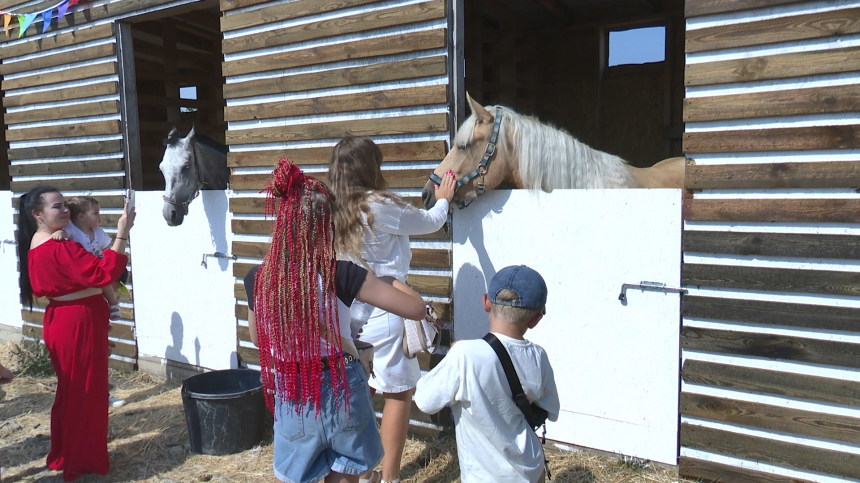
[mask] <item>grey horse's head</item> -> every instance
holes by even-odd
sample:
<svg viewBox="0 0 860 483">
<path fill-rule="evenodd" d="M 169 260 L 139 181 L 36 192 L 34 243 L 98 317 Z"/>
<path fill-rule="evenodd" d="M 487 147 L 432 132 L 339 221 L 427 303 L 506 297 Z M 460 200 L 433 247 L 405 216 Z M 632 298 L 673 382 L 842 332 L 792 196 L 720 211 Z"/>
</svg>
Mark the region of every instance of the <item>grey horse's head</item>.
<svg viewBox="0 0 860 483">
<path fill-rule="evenodd" d="M 194 143 L 195 131 L 193 127 L 183 138 L 178 130 L 174 127 L 170 132 L 165 142 L 165 152 L 159 168 L 165 178 L 165 185 L 163 215 L 169 226 L 177 226 L 181 224 L 188 212 L 188 206 L 198 194 L 202 186 L 200 168 Z"/>
</svg>

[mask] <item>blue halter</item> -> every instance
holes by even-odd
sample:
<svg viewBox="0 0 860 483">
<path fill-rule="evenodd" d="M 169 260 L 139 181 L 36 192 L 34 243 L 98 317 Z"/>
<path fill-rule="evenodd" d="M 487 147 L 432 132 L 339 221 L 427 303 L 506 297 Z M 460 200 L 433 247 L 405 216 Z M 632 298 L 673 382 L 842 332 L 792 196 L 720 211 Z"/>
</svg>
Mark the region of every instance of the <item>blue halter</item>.
<svg viewBox="0 0 860 483">
<path fill-rule="evenodd" d="M 456 191 L 476 177 L 481 177 L 477 183 L 478 196 L 483 195 L 485 190 L 484 177 L 488 171 L 491 159 L 495 155 L 496 149 L 496 145 L 500 129 L 502 117 L 502 109 L 497 107 L 493 129 L 484 154 L 476 169 L 456 182 L 454 201 L 460 209 L 466 208 L 474 199 L 470 200 L 468 203 L 462 200 L 456 195 Z M 433 172 L 429 176 L 430 180 L 440 186 L 442 182 L 442 178 Z"/>
</svg>

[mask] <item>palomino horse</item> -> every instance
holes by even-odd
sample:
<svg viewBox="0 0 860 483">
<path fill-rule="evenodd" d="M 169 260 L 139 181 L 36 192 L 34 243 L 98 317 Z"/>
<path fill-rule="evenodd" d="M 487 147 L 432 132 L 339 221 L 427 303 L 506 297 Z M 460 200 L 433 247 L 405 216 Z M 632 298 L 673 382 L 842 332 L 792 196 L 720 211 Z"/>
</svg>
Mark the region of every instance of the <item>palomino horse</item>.
<svg viewBox="0 0 860 483">
<path fill-rule="evenodd" d="M 227 147 L 205 135 L 196 133 L 193 127 L 184 138 L 174 126 L 165 141 L 165 152 L 159 168 L 164 177 L 166 186 L 164 196 L 163 215 L 169 226 L 179 226 L 188 212 L 188 206 L 199 194 L 201 189 L 226 190 L 229 177 L 229 170 L 227 166 Z"/>
<path fill-rule="evenodd" d="M 441 176 L 449 170 L 453 171 L 457 179 L 456 202 L 462 209 L 487 189 L 493 189 L 504 183 L 511 184 L 518 188 L 537 189 L 549 192 L 557 188 L 684 188 L 685 158 L 679 157 L 666 159 L 649 168 L 638 168 L 630 166 L 621 158 L 589 147 L 562 130 L 540 123 L 537 119 L 519 114 L 501 106 L 483 107 L 466 94 L 472 114 L 461 126 L 455 137 L 455 145 L 430 177 L 422 192 L 422 200 L 428 209 L 436 203 L 433 185 L 441 182 Z"/>
</svg>

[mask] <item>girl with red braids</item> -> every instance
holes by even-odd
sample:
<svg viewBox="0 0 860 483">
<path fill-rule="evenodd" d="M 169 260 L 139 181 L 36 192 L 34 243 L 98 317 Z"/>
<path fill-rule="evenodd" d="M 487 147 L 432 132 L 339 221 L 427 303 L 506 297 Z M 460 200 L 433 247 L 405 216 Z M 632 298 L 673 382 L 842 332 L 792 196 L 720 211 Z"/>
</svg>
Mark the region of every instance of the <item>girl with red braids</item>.
<svg viewBox="0 0 860 483">
<path fill-rule="evenodd" d="M 73 481 L 85 474 L 93 473 L 103 475 L 109 472 L 107 444 L 108 408 L 109 307 L 102 294 L 102 289 L 118 280 L 128 264 L 124 253 L 135 215 L 126 208 L 118 221 L 116 237 L 111 249 L 105 250 L 100 258 L 87 251 L 77 242 L 52 239 L 52 235 L 69 224 L 70 212 L 61 193 L 52 187 L 40 186 L 23 195 L 19 201 L 18 238 L 21 302 L 32 309 L 33 296 L 49 298 L 43 321 L 43 337 L 58 381 L 56 396 L 51 412 L 51 448 L 46 461 L 48 468 L 63 472 L 63 481 Z"/>
<path fill-rule="evenodd" d="M 383 450 L 374 415 L 366 371 L 357 357 L 352 341 L 360 327 L 352 327 L 349 307 L 355 299 L 370 303 L 406 317 L 417 318 L 424 315 L 424 301 L 402 282 L 386 283 L 353 263 L 336 260 L 334 244 L 335 231 L 332 195 L 323 183 L 304 175 L 300 169 L 282 158 L 274 170 L 273 179 L 267 190 L 266 213 L 277 215 L 271 234 L 271 247 L 261 266 L 251 270 L 244 280 L 249 303 L 249 326 L 252 342 L 259 347 L 262 377 L 268 407 L 274 414 L 274 471 L 276 480 L 291 483 L 308 483 L 324 479 L 326 483 L 356 483 L 360 475 L 370 470 L 382 460 Z"/>
</svg>

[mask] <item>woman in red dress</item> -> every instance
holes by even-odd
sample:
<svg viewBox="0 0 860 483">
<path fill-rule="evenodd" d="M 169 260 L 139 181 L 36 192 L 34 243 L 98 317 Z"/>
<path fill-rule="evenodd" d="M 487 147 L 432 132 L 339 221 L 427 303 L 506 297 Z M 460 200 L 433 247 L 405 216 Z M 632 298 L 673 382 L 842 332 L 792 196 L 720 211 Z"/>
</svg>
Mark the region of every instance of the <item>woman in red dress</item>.
<svg viewBox="0 0 860 483">
<path fill-rule="evenodd" d="M 127 264 L 125 249 L 135 212 L 128 213 L 126 209 L 118 221 L 117 234 L 111 250 L 104 250 L 102 259 L 88 252 L 78 243 L 70 240 L 60 241 L 52 239 L 52 234 L 68 225 L 70 216 L 62 194 L 54 188 L 40 186 L 23 195 L 19 200 L 18 251 L 21 272 L 20 281 L 22 303 L 32 308 L 33 297 L 47 297 L 50 301 L 46 309 L 43 322 L 43 334 L 58 380 L 57 392 L 51 414 L 51 449 L 47 459 L 47 467 L 62 472 L 64 481 L 73 481 L 87 473 L 106 474 L 109 470 L 107 446 L 108 406 L 109 309 L 100 289 L 118 280 Z"/>
</svg>

